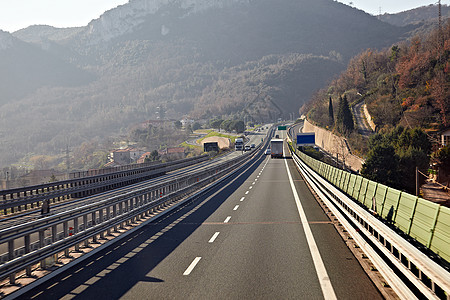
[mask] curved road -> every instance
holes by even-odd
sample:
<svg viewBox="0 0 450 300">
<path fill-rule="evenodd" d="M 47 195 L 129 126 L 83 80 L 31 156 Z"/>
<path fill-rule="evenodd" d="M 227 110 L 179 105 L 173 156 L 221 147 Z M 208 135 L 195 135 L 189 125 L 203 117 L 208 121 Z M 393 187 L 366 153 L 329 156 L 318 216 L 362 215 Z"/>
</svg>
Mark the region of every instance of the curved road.
<svg viewBox="0 0 450 300">
<path fill-rule="evenodd" d="M 358 131 L 361 135 L 367 138 L 373 133 L 372 129 L 370 127 L 367 123 L 362 110 L 362 106 L 366 103 L 363 101 L 352 107 L 352 108 L 356 123 L 357 123 Z"/>
<path fill-rule="evenodd" d="M 271 159 L 267 156 L 262 156 L 252 166 L 225 182 L 216 190 L 154 223 L 143 227 L 129 238 L 99 252 L 89 260 L 61 274 L 26 294 L 23 298 L 44 299 L 55 298 L 68 299 L 277 299 L 336 299 L 381 299 L 381 297 L 314 198 L 297 171 L 291 159 Z M 323 262 L 324 270 L 317 266 L 318 257 Z M 294 197 L 294 188 L 298 197 Z"/>
</svg>

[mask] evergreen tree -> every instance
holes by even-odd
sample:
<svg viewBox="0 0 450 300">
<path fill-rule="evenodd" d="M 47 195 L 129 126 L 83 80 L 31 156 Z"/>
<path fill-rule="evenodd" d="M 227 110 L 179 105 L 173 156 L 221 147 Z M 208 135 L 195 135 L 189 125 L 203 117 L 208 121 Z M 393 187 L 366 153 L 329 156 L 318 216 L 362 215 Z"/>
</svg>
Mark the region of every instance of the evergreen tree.
<svg viewBox="0 0 450 300">
<path fill-rule="evenodd" d="M 234 120 L 231 125 L 230 127 L 238 133 L 240 133 L 244 132 L 245 128 L 245 125 L 243 121 L 239 120 Z"/>
<path fill-rule="evenodd" d="M 353 116 L 351 111 L 349 105 L 346 95 L 344 95 L 343 102 L 343 129 L 344 129 L 343 133 L 348 134 L 350 134 L 354 129 L 354 125 Z"/>
<path fill-rule="evenodd" d="M 347 135 L 351 133 L 354 129 L 354 127 L 353 116 L 348 103 L 347 98 L 344 94 L 344 97 L 340 97 L 339 100 L 338 112 L 337 117 L 336 124 L 337 128 L 340 132 L 345 134 Z"/>
<path fill-rule="evenodd" d="M 333 108 L 332 99 L 330 96 L 329 101 L 329 122 L 330 126 L 333 126 L 334 124 L 334 113 Z"/>
<path fill-rule="evenodd" d="M 339 98 L 338 106 L 338 110 L 337 114 L 336 123 L 335 125 L 338 131 L 342 132 L 343 130 L 343 99 L 341 95 Z"/>
<path fill-rule="evenodd" d="M 395 154 L 395 150 L 393 146 L 383 143 L 377 145 L 369 151 L 367 158 L 361 170 L 361 175 L 369 179 L 395 188 L 399 188 L 398 181 L 398 173 L 399 157 Z"/>
<path fill-rule="evenodd" d="M 398 126 L 388 132 L 375 134 L 369 140 L 369 152 L 360 174 L 367 178 L 392 187 L 414 193 L 415 189 L 415 168 L 418 167 L 422 172 L 426 172 L 429 164 L 429 158 L 428 153 L 430 152 L 431 146 L 425 133 L 420 129 L 408 129 Z"/>
<path fill-rule="evenodd" d="M 177 120 L 174 122 L 175 129 L 176 128 L 177 129 L 181 129 L 182 128 L 182 124 L 181 121 Z"/>
</svg>

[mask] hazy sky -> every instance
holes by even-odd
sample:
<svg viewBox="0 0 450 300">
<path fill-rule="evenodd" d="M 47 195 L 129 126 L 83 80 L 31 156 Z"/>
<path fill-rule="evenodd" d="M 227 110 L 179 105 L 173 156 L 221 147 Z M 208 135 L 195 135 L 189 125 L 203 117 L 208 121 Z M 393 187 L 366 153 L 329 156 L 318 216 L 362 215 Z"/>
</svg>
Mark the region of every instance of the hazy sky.
<svg viewBox="0 0 450 300">
<path fill-rule="evenodd" d="M 378 15 L 381 7 L 382 14 L 387 13 L 395 13 L 405 11 L 410 9 L 437 3 L 439 1 L 435 0 L 430 1 L 428 0 L 351 0 L 347 1 L 337 0 L 340 2 L 347 4 L 347 5 L 351 2 L 353 2 L 353 6 L 365 11 L 373 15 Z M 449 4 L 450 0 L 441 0 L 441 4 Z"/>
<path fill-rule="evenodd" d="M 0 29 L 11 32 L 36 24 L 43 24 L 58 27 L 85 26 L 93 19 L 97 18 L 104 12 L 121 4 L 127 3 L 129 0 L 0 0 Z M 344 1 L 340 0 L 338 1 L 347 4 L 353 1 L 353 6 L 363 10 L 373 15 L 377 15 L 381 6 L 382 13 L 394 13 L 430 4 L 437 3 L 437 0 L 427 1 L 429 0 L 360 0 Z M 450 0 L 443 0 L 442 4 L 449 4 Z"/>
</svg>

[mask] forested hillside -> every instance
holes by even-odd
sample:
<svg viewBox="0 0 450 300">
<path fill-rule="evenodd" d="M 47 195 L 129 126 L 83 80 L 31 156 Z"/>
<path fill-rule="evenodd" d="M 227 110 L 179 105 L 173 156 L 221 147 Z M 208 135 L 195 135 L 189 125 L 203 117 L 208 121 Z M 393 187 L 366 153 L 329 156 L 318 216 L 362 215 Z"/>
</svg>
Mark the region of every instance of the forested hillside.
<svg viewBox="0 0 450 300">
<path fill-rule="evenodd" d="M 333 104 L 337 107 L 337 102 L 340 96 L 346 96 L 350 104 L 366 101 L 370 113 L 375 123 L 379 129 L 390 128 L 400 125 L 411 127 L 419 126 L 428 129 L 441 129 L 450 126 L 450 91 L 449 87 L 450 73 L 450 24 L 446 23 L 441 33 L 437 29 L 427 36 L 416 36 L 411 41 L 397 44 L 388 49 L 380 51 L 373 49 L 368 49 L 351 59 L 346 70 L 326 88 L 315 94 L 311 102 L 303 108 L 302 112 L 307 112 L 308 117 L 322 126 L 331 126 L 328 109 L 330 96 L 333 100 Z"/>
<path fill-rule="evenodd" d="M 84 143 L 102 144 L 105 138 L 125 136 L 135 124 L 159 117 L 161 108 L 168 119 L 220 117 L 225 119 L 251 117 L 260 122 L 272 121 L 278 117 L 287 118 L 307 101 L 313 93 L 343 69 L 349 58 L 368 47 L 379 49 L 395 43 L 410 30 L 385 23 L 361 11 L 332 0 L 266 0 L 256 1 L 240 0 L 218 1 L 182 0 L 172 2 L 135 0 L 107 12 L 84 27 L 64 29 L 52 28 L 48 26 L 33 26 L 15 33 L 13 37 L 21 43 L 0 44 L 0 78 L 4 78 L 0 111 L 0 167 L 39 155 L 64 155 L 68 146 L 72 153 Z"/>
<path fill-rule="evenodd" d="M 346 70 L 326 88 L 316 93 L 310 102 L 301 109 L 310 120 L 322 126 L 346 136 L 356 154 L 366 159 L 360 174 L 370 179 L 415 194 L 415 168 L 426 174 L 430 164 L 430 159 L 439 166 L 447 166 L 449 159 L 447 146 L 433 153 L 431 144 L 433 134 L 450 126 L 450 21 L 441 31 L 437 29 L 425 36 L 416 36 L 408 42 L 400 43 L 382 51 L 368 49 L 351 59 Z M 367 140 L 356 133 L 349 107 L 364 100 L 377 127 L 377 132 Z"/>
</svg>

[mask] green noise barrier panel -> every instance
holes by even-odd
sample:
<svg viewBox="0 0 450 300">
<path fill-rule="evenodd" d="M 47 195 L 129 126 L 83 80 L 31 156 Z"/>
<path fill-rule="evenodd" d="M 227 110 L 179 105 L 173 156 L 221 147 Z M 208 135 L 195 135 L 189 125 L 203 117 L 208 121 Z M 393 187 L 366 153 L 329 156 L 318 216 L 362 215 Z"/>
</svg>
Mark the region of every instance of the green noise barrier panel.
<svg viewBox="0 0 450 300">
<path fill-rule="evenodd" d="M 414 215 L 415 208 L 417 203 L 418 197 L 407 193 L 402 193 L 400 199 L 399 205 L 397 210 L 397 214 L 395 220 L 395 225 L 401 229 L 401 230 L 407 234 L 411 233 L 410 232 L 411 225 Z"/>
<path fill-rule="evenodd" d="M 359 195 L 361 189 L 362 181 L 363 177 L 359 176 L 357 176 L 352 194 L 350 195 L 355 199 L 356 199 L 360 196 Z"/>
<path fill-rule="evenodd" d="M 356 200 L 361 203 L 363 204 L 364 202 L 367 190 L 367 187 L 370 181 L 368 179 L 364 178 L 362 178 L 361 186 L 360 189 L 358 197 Z"/>
<path fill-rule="evenodd" d="M 375 194 L 375 203 L 374 211 L 379 214 L 381 215 L 383 210 L 384 204 L 386 199 L 386 195 L 388 190 L 388 187 L 382 184 L 378 184 L 377 187 Z"/>
<path fill-rule="evenodd" d="M 414 222 L 412 222 L 410 232 L 410 236 L 412 237 L 424 245 L 428 245 L 429 240 L 430 236 L 430 232 L 433 232 L 436 224 L 436 219 L 440 206 L 438 204 L 419 198 L 417 202 L 414 217 Z"/>
<path fill-rule="evenodd" d="M 446 207 L 440 206 L 439 213 L 437 217 L 434 232 L 431 233 L 431 235 L 428 247 L 434 252 L 440 256 L 450 262 L 450 247 L 449 243 L 450 239 L 450 208 Z"/>
<path fill-rule="evenodd" d="M 370 209 L 374 211 L 388 222 L 394 225 L 411 237 L 437 254 L 448 262 L 450 262 L 450 208 L 445 207 L 421 198 L 369 180 L 358 175 L 352 174 L 312 158 L 301 152 L 296 151 L 297 155 L 308 165 L 316 171 L 324 178 L 352 198 Z"/>
<path fill-rule="evenodd" d="M 353 193 L 353 192 L 356 182 L 358 176 L 354 174 L 351 174 L 349 179 L 349 183 L 345 192 L 349 195 L 352 195 Z"/>
<path fill-rule="evenodd" d="M 386 194 L 383 208 L 381 212 L 382 217 L 390 222 L 393 222 L 396 216 L 398 206 L 400 197 L 402 192 L 398 190 L 392 188 L 388 188 Z"/>
<path fill-rule="evenodd" d="M 362 203 L 367 207 L 372 209 L 375 210 L 373 206 L 376 201 L 374 198 L 378 183 L 372 181 L 368 181 L 367 187 L 365 195 L 364 200 Z"/>
</svg>

